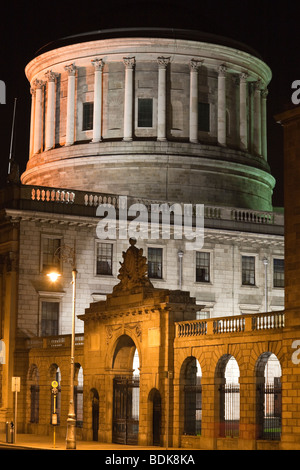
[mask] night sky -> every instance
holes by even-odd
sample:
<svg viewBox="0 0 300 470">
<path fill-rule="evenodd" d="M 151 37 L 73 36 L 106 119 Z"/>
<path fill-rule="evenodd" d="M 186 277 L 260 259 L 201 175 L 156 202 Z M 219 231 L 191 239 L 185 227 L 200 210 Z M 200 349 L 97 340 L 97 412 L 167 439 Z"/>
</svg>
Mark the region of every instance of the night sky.
<svg viewBox="0 0 300 470">
<path fill-rule="evenodd" d="M 269 86 L 268 107 L 268 136 L 269 162 L 272 173 L 277 181 L 273 201 L 274 206 L 283 206 L 283 132 L 281 126 L 275 122 L 274 115 L 283 111 L 291 106 L 291 85 L 294 80 L 300 80 L 300 36 L 299 32 L 300 8 L 294 0 L 277 1 L 271 0 L 183 0 L 106 0 L 74 2 L 68 1 L 58 2 L 53 0 L 33 1 L 14 1 L 1 8 L 0 41 L 0 79 L 6 83 L 6 105 L 0 105 L 0 145 L 1 177 L 5 179 L 8 166 L 14 98 L 17 97 L 17 109 L 13 151 L 13 156 L 20 166 L 20 172 L 24 171 L 28 157 L 29 139 L 30 105 L 31 97 L 28 83 L 24 73 L 24 68 L 42 46 L 65 36 L 104 29 L 123 27 L 160 27 L 192 29 L 225 36 L 246 44 L 256 49 L 273 71 L 273 79 Z"/>
</svg>

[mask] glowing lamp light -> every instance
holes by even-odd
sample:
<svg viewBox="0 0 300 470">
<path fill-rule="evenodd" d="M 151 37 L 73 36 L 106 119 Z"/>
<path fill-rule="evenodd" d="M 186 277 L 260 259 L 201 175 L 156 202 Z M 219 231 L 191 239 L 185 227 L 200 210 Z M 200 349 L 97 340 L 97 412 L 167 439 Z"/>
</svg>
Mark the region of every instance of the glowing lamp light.
<svg viewBox="0 0 300 470">
<path fill-rule="evenodd" d="M 47 273 L 47 275 L 51 282 L 56 282 L 61 275 L 61 274 L 55 271 L 54 271 Z"/>
</svg>

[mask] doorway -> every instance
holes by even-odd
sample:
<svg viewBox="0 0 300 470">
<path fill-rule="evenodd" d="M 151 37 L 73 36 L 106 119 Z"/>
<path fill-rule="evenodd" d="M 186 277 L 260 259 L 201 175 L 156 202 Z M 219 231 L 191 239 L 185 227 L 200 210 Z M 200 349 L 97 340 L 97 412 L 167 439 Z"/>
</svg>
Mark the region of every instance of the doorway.
<svg viewBox="0 0 300 470">
<path fill-rule="evenodd" d="M 118 376 L 113 379 L 113 431 L 112 439 L 114 443 L 123 444 L 138 445 L 139 417 L 139 377 L 132 377 Z"/>
<path fill-rule="evenodd" d="M 152 423 L 153 445 L 155 446 L 160 446 L 161 430 L 161 398 L 160 394 L 158 390 L 155 390 L 153 394 L 153 416 Z"/>
<path fill-rule="evenodd" d="M 91 392 L 92 396 L 92 431 L 93 441 L 98 441 L 99 420 L 99 396 L 97 390 L 93 389 Z"/>
</svg>

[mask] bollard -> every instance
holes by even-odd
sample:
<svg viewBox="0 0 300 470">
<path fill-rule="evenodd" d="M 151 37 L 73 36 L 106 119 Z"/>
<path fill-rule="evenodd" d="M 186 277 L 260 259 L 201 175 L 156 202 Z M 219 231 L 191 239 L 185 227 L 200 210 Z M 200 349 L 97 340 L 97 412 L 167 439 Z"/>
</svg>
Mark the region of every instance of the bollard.
<svg viewBox="0 0 300 470">
<path fill-rule="evenodd" d="M 14 443 L 14 425 L 13 421 L 11 421 L 10 426 L 10 443 Z"/>
<path fill-rule="evenodd" d="M 9 422 L 6 422 L 5 425 L 6 439 L 6 443 L 9 443 Z"/>
</svg>

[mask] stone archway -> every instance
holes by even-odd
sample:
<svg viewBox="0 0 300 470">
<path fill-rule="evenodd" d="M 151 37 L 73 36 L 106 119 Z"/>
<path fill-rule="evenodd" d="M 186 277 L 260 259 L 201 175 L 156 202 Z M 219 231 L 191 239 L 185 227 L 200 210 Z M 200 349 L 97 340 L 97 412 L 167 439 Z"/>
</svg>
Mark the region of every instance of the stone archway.
<svg viewBox="0 0 300 470">
<path fill-rule="evenodd" d="M 120 444 L 130 444 L 134 445 L 138 443 L 139 419 L 139 375 L 134 375 L 134 362 L 136 350 L 136 346 L 133 340 L 128 335 L 124 334 L 118 339 L 113 356 L 112 365 L 112 369 L 114 373 L 113 382 L 113 402 L 112 425 L 112 442 Z"/>
<path fill-rule="evenodd" d="M 256 411 L 257 433 L 257 438 L 263 440 L 279 441 L 281 439 L 282 423 L 282 390 L 281 381 L 282 371 L 280 363 L 276 355 L 270 352 L 265 352 L 258 358 L 255 369 L 256 375 Z"/>
<path fill-rule="evenodd" d="M 161 395 L 158 389 L 155 388 L 150 391 L 149 396 L 148 405 L 149 403 L 150 425 L 149 440 L 149 444 L 155 446 L 161 446 L 161 436 L 162 414 Z"/>
</svg>

